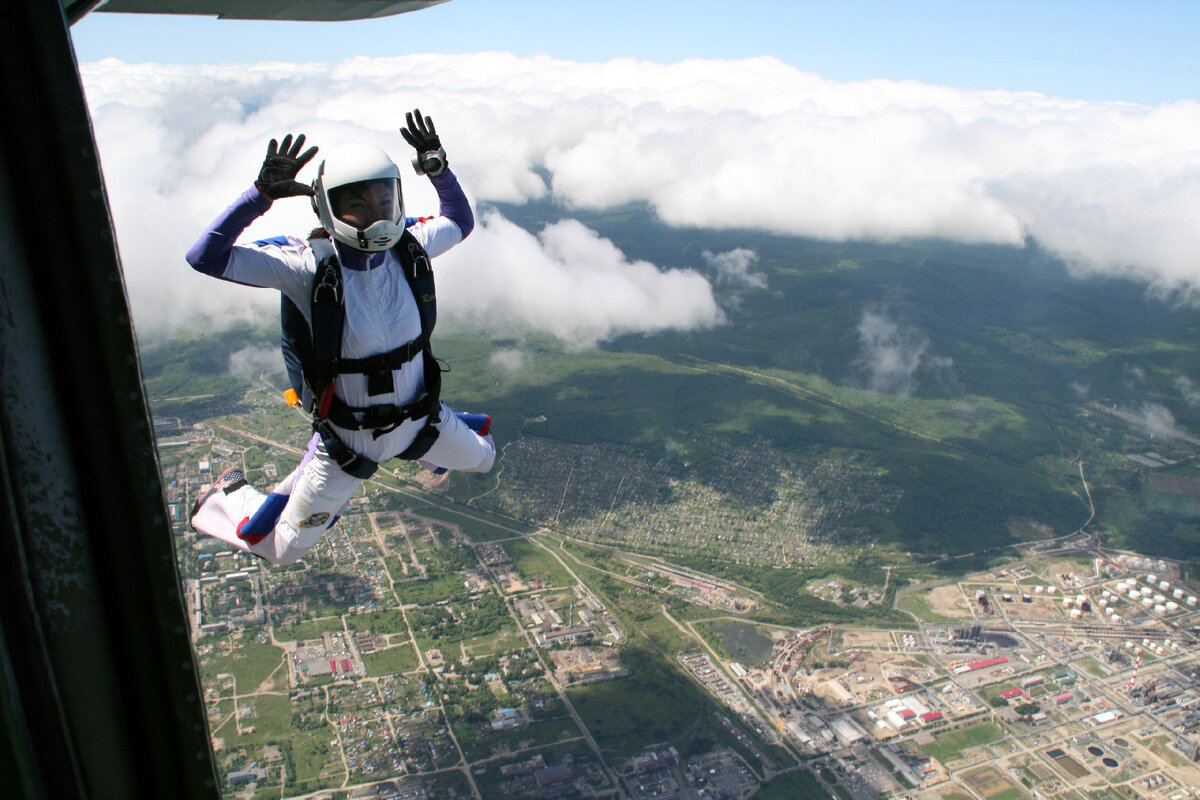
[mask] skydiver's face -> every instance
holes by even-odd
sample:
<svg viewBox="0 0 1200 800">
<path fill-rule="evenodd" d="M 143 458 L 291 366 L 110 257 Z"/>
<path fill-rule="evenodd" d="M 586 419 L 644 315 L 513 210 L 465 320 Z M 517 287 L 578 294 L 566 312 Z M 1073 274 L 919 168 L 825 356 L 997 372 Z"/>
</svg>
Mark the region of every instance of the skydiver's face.
<svg viewBox="0 0 1200 800">
<path fill-rule="evenodd" d="M 381 220 L 393 220 L 396 212 L 398 194 L 395 179 L 365 181 L 344 185 L 330 190 L 329 195 L 333 213 L 339 219 L 362 230 Z"/>
</svg>

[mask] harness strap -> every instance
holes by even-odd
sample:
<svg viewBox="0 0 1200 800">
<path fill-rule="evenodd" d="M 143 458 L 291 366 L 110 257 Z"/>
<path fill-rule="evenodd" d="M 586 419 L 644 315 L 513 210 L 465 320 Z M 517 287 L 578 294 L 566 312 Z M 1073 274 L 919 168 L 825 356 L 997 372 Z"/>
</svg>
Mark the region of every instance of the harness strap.
<svg viewBox="0 0 1200 800">
<path fill-rule="evenodd" d="M 361 359 L 342 359 L 340 353 L 342 329 L 345 321 L 344 294 L 340 263 L 333 243 L 327 239 L 310 240 L 317 266 L 311 294 L 312 377 L 304 373 L 303 378 L 314 399 L 313 429 L 320 435 L 326 451 L 348 475 L 362 479 L 372 477 L 379 465 L 349 448 L 336 433 L 334 426 L 347 430 L 373 430 L 375 439 L 393 430 L 406 421 L 423 418 L 427 420 L 410 445 L 397 457 L 407 460 L 419 459 L 427 453 L 439 436 L 441 367 L 431 352 L 429 338 L 436 321 L 436 301 L 431 264 L 427 253 L 407 230 L 394 250 L 404 268 L 420 314 L 422 330 L 421 336 L 389 352 Z M 424 355 L 426 394 L 412 403 L 403 406 L 377 405 L 360 408 L 350 406 L 333 393 L 334 380 L 338 374 L 365 374 L 368 379 L 368 397 L 394 391 L 391 372 L 401 368 L 419 354 Z"/>
<path fill-rule="evenodd" d="M 425 337 L 422 335 L 396 349 L 385 353 L 358 359 L 340 359 L 336 367 L 339 374 L 364 374 L 367 378 L 367 394 L 372 397 L 395 392 L 393 371 L 401 369 L 424 349 Z"/>
<path fill-rule="evenodd" d="M 397 457 L 403 460 L 416 460 L 424 457 L 436 441 L 440 433 L 437 427 L 439 417 L 436 411 L 430 415 L 426 424 L 417 435 L 411 444 Z"/>
<path fill-rule="evenodd" d="M 371 477 L 379 467 L 378 463 L 366 458 L 348 447 L 344 443 L 332 428 L 329 419 L 314 419 L 313 429 L 320 435 L 326 451 L 335 461 L 343 471 L 352 476 L 364 480 Z"/>
<path fill-rule="evenodd" d="M 341 428 L 348 430 L 375 430 L 375 438 L 393 430 L 404 422 L 429 416 L 435 411 L 440 404 L 437 398 L 427 393 L 416 401 L 404 405 L 380 404 L 363 407 L 350 406 L 338 397 L 332 396 L 328 411 L 324 418 Z"/>
<path fill-rule="evenodd" d="M 311 382 L 314 396 L 319 396 L 339 372 L 341 341 L 345 318 L 344 295 L 340 264 L 332 244 L 327 240 L 314 240 L 312 247 L 318 259 L 311 295 L 311 315 L 313 335 L 313 377 Z"/>
<path fill-rule="evenodd" d="M 422 352 L 425 337 L 421 335 L 391 351 L 385 353 L 358 359 L 340 358 L 337 368 L 339 374 L 369 374 L 382 370 L 390 371 L 400 369 Z"/>
</svg>

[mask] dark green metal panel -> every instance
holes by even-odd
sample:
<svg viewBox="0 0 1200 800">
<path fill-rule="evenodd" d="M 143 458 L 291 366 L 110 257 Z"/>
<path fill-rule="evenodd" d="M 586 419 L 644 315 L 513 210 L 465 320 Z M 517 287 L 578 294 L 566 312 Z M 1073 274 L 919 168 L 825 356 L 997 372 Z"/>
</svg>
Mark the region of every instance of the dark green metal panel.
<svg viewBox="0 0 1200 800">
<path fill-rule="evenodd" d="M 188 633 L 125 291 L 94 142 L 62 5 L 52 0 L 8 0 L 0 33 L 0 91 L 8 112 L 0 131 L 0 650 L 0 794 L 6 797 L 216 798 L 217 794 L 210 744 Z"/>
</svg>

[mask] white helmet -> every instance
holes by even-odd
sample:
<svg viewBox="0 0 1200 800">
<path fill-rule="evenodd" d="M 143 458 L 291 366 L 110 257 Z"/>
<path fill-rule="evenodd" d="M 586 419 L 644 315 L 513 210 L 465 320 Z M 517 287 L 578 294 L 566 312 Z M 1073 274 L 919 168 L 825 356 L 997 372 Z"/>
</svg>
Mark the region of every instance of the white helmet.
<svg viewBox="0 0 1200 800">
<path fill-rule="evenodd" d="M 335 148 L 320 164 L 313 186 L 314 192 L 313 205 L 322 225 L 334 239 L 360 251 L 377 252 L 392 248 L 403 234 L 405 221 L 399 169 L 383 150 L 373 145 L 362 143 L 352 143 Z M 358 203 L 359 214 L 352 213 L 349 206 L 350 201 Z M 362 209 L 369 206 L 370 210 L 363 214 Z"/>
</svg>

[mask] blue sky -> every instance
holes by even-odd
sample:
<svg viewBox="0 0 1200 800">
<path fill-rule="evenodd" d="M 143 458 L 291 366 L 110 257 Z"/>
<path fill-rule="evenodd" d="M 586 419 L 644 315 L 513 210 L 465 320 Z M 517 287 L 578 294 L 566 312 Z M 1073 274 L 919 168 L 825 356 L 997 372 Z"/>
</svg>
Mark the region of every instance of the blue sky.
<svg viewBox="0 0 1200 800">
<path fill-rule="evenodd" d="M 905 0 L 842 0 L 636 1 L 455 0 L 429 10 L 379 20 L 335 23 L 251 22 L 189 17 L 93 13 L 74 27 L 74 42 L 81 63 L 112 56 L 128 62 L 156 62 L 176 64 L 339 61 L 356 56 L 393 56 L 408 53 L 465 53 L 498 50 L 525 56 L 541 53 L 576 61 L 605 61 L 623 56 L 670 64 L 689 58 L 730 59 L 772 55 L 797 68 L 836 80 L 905 79 L 964 88 L 1030 91 L 1089 100 L 1121 100 L 1147 104 L 1200 99 L 1200 3 L 1193 0 Z"/>
</svg>

